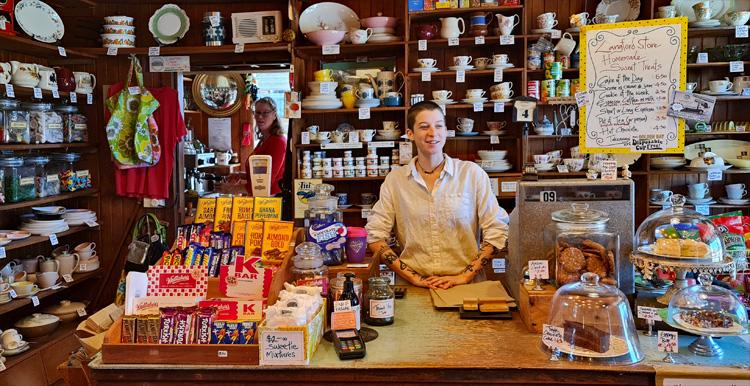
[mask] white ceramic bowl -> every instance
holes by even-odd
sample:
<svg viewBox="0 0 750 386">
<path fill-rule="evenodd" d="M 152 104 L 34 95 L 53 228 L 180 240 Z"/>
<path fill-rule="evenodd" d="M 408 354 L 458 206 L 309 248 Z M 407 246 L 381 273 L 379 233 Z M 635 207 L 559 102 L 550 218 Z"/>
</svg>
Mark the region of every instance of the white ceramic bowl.
<svg viewBox="0 0 750 386">
<path fill-rule="evenodd" d="M 114 47 L 123 47 L 127 48 L 131 47 L 135 47 L 135 35 L 121 34 L 101 34 L 103 48 Z"/>
<path fill-rule="evenodd" d="M 321 95 L 320 89 L 322 83 L 329 83 L 329 92 L 323 95 L 335 94 L 338 84 L 337 82 L 327 82 L 315 81 L 306 82 L 311 92 L 311 95 Z"/>
<path fill-rule="evenodd" d="M 319 30 L 317 31 L 313 31 L 306 34 L 305 33 L 305 37 L 312 42 L 316 44 L 321 46 L 326 45 L 331 45 L 340 43 L 343 39 L 347 31 L 325 30 Z"/>
<path fill-rule="evenodd" d="M 361 26 L 365 28 L 394 28 L 396 25 L 398 19 L 394 17 L 381 16 L 379 14 L 378 16 L 365 18 L 360 20 Z"/>
<path fill-rule="evenodd" d="M 577 171 L 583 170 L 582 169 L 584 165 L 584 159 L 580 158 L 565 158 L 563 161 L 570 171 L 579 172 Z"/>
<path fill-rule="evenodd" d="M 103 26 L 103 34 L 122 34 L 135 35 L 135 27 L 130 25 L 118 25 L 114 24 L 110 25 L 108 24 Z"/>
<path fill-rule="evenodd" d="M 478 152 L 478 156 L 483 160 L 504 160 L 507 154 L 507 151 L 500 150 L 498 151 L 493 151 L 479 150 Z"/>
<path fill-rule="evenodd" d="M 104 24 L 107 25 L 120 25 L 133 26 L 134 24 L 134 19 L 133 17 L 125 16 L 108 16 L 104 17 Z"/>
</svg>

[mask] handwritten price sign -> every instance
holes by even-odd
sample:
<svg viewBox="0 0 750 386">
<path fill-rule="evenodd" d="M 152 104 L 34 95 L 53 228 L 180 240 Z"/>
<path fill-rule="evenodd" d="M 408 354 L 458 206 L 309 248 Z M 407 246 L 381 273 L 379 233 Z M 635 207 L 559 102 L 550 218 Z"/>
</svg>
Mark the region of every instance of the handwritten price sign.
<svg viewBox="0 0 750 386">
<path fill-rule="evenodd" d="M 544 344 L 551 348 L 558 347 L 563 342 L 564 330 L 562 327 L 552 326 L 553 325 L 543 324 L 542 340 Z"/>
<path fill-rule="evenodd" d="M 267 331 L 263 330 L 260 336 L 260 365 L 305 365 L 304 335 L 302 331 Z"/>
<path fill-rule="evenodd" d="M 549 269 L 547 260 L 528 260 L 529 271 L 529 275 L 531 279 L 549 279 Z"/>
<path fill-rule="evenodd" d="M 662 352 L 674 353 L 678 352 L 678 333 L 673 331 L 663 331 L 659 330 L 658 333 L 658 342 L 657 346 L 659 351 Z"/>
</svg>

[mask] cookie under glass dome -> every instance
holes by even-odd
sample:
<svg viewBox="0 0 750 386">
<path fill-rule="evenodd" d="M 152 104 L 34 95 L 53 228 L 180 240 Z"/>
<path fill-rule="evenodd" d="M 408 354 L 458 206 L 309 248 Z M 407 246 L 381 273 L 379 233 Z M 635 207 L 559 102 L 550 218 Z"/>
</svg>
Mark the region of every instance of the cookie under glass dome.
<svg viewBox="0 0 750 386">
<path fill-rule="evenodd" d="M 588 272 L 581 275 L 581 281 L 565 285 L 558 289 L 554 295 L 547 325 L 557 328 L 557 334 L 543 334 L 542 348 L 552 356 L 565 360 L 615 364 L 630 364 L 640 362 L 643 357 L 629 304 L 624 294 L 616 287 L 600 283 L 598 274 Z"/>
</svg>

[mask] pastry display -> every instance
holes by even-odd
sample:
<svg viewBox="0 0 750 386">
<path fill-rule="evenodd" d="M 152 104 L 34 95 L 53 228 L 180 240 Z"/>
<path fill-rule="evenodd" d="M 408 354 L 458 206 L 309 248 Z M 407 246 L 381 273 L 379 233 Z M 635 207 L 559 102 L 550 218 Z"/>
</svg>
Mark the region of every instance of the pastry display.
<svg viewBox="0 0 750 386">
<path fill-rule="evenodd" d="M 668 256 L 678 258 L 703 258 L 709 255 L 709 248 L 707 244 L 703 242 L 689 239 L 657 239 L 653 246 L 652 250 L 654 254 Z"/>
<path fill-rule="evenodd" d="M 610 346 L 610 334 L 598 328 L 582 324 L 582 323 L 566 320 L 563 325 L 564 329 L 564 341 L 570 344 L 571 346 L 583 348 L 600 353 L 604 353 L 608 351 Z"/>
<path fill-rule="evenodd" d="M 735 324 L 732 317 L 721 312 L 708 310 L 682 310 L 678 315 L 681 320 L 695 327 L 704 329 L 723 328 L 730 328 Z"/>
<path fill-rule="evenodd" d="M 556 273 L 556 281 L 559 286 L 578 281 L 582 273 L 589 272 L 596 273 L 601 279 L 602 283 L 612 285 L 617 285 L 614 273 L 616 264 L 615 261 L 615 250 L 607 248 L 599 242 L 586 238 L 566 238 L 566 241 L 558 240 L 557 247 L 557 259 L 558 267 Z"/>
<path fill-rule="evenodd" d="M 676 239 L 657 239 L 653 249 L 656 254 L 678 256 L 681 254 L 680 240 Z"/>
</svg>

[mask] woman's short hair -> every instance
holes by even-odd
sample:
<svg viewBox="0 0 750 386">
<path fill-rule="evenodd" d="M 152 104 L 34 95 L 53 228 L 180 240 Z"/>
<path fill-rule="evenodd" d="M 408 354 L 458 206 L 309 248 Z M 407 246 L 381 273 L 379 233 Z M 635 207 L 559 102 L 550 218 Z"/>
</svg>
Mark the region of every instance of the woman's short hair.
<svg viewBox="0 0 750 386">
<path fill-rule="evenodd" d="M 431 101 L 421 101 L 411 106 L 408 111 L 407 118 L 407 128 L 413 130 L 414 130 L 415 121 L 418 114 L 424 111 L 432 111 L 436 110 L 442 112 L 440 113 L 444 115 L 442 108 L 437 104 Z"/>
<path fill-rule="evenodd" d="M 267 104 L 276 115 L 271 127 L 270 131 L 272 135 L 283 135 L 283 130 L 280 124 L 278 115 L 278 111 L 276 103 L 272 98 L 268 97 L 262 97 L 255 102 L 254 106 L 257 108 L 258 104 L 263 103 Z M 255 129 L 258 131 L 259 133 L 259 129 Z"/>
</svg>

